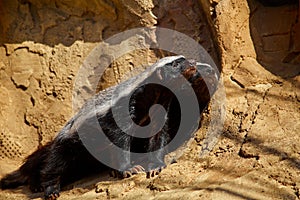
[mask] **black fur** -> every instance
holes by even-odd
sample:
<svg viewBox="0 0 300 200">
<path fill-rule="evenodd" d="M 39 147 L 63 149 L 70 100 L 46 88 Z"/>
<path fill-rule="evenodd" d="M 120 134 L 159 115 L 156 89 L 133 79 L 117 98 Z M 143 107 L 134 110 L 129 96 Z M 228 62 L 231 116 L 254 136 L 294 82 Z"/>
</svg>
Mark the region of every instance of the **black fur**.
<svg viewBox="0 0 300 200">
<path fill-rule="evenodd" d="M 179 71 L 191 84 L 197 97 L 199 104 L 194 107 L 199 106 L 200 113 L 204 110 L 210 99 L 208 87 L 214 92 L 218 81 L 218 75 L 210 65 L 202 65 L 196 66 L 196 62 L 188 62 L 184 57 L 171 57 L 169 62 L 161 61 L 149 68 L 144 72 L 116 86 L 100 92 L 92 100 L 88 101 L 76 115 L 67 123 L 54 140 L 36 151 L 26 159 L 25 163 L 16 171 L 4 177 L 0 183 L 2 189 L 18 187 L 27 183 L 33 192 L 44 191 L 46 199 L 56 199 L 59 195 L 61 186 L 82 176 L 87 172 L 91 172 L 107 168 L 90 154 L 84 146 L 77 131 L 79 130 L 73 127 L 76 122 L 81 127 L 85 126 L 87 121 L 92 117 L 96 117 L 103 130 L 112 143 L 124 149 L 134 152 L 141 153 L 158 151 L 145 158 L 146 162 L 139 160 L 131 160 L 129 154 L 116 155 L 112 152 L 108 152 L 105 143 L 97 143 L 100 153 L 110 154 L 111 158 L 121 166 L 117 174 L 126 177 L 144 170 L 144 167 L 149 172 L 147 176 L 153 176 L 159 173 L 165 165 L 164 161 L 164 157 L 167 152 L 158 150 L 162 147 L 169 143 L 175 136 L 181 121 L 181 114 L 180 105 L 175 95 L 166 87 L 156 84 L 147 84 L 136 88 L 138 82 L 146 82 L 149 77 L 156 77 L 177 84 L 180 90 L 181 82 L 177 80 L 177 75 L 167 70 L 166 66 L 172 66 L 171 70 Z M 128 135 L 118 128 L 112 114 L 111 108 L 104 110 L 101 106 L 105 103 L 110 100 L 112 92 L 117 88 L 124 90 L 135 90 L 130 100 L 129 109 L 133 121 L 140 126 L 144 126 L 155 121 L 151 122 L 149 116 L 149 109 L 154 104 L 159 104 L 163 106 L 167 112 L 165 124 L 160 132 L 149 138 L 139 138 Z M 205 76 L 209 82 L 209 86 L 204 83 L 202 76 Z M 192 136 L 188 133 L 186 137 L 181 139 L 185 141 Z M 96 116 L 91 115 L 93 109 L 96 109 Z M 93 138 L 93 131 L 86 136 Z M 147 163 L 147 166 L 140 166 L 141 163 Z M 132 162 L 137 163 L 132 166 Z M 188 93 L 186 98 L 189 98 Z"/>
</svg>

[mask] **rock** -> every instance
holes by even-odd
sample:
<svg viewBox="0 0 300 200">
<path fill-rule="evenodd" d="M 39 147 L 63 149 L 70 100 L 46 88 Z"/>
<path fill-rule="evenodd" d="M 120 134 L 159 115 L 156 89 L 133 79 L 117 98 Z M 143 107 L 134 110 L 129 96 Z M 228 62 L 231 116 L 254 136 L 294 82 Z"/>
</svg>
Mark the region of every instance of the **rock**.
<svg viewBox="0 0 300 200">
<path fill-rule="evenodd" d="M 272 74 L 270 73 L 261 66 L 255 59 L 251 58 L 247 58 L 243 60 L 235 70 L 233 76 L 232 74 L 232 79 L 236 81 L 238 83 L 243 87 L 247 87 L 254 86 L 256 85 L 270 82 L 272 78 Z"/>
<path fill-rule="evenodd" d="M 27 89 L 30 83 L 30 80 L 29 80 L 33 72 L 31 71 L 25 71 L 20 73 L 16 72 L 12 75 L 12 79 L 16 85 L 17 87 L 21 87 Z"/>
</svg>

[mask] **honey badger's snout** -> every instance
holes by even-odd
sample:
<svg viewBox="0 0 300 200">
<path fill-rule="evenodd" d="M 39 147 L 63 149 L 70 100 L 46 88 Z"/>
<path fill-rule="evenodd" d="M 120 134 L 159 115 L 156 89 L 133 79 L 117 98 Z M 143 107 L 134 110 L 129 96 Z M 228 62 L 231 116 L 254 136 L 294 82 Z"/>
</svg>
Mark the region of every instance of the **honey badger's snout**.
<svg viewBox="0 0 300 200">
<path fill-rule="evenodd" d="M 218 79 L 219 78 L 215 70 L 211 65 L 204 63 L 197 62 L 196 65 L 198 72 L 200 72 L 200 74 L 204 77 L 210 76 L 212 75 L 216 75 L 216 79 Z"/>
<path fill-rule="evenodd" d="M 176 64 L 179 66 L 179 69 L 181 73 L 189 82 L 193 84 L 194 82 L 202 79 L 208 77 L 210 77 L 216 80 L 220 79 L 219 78 L 216 72 L 213 68 L 213 67 L 208 64 L 197 62 L 193 60 L 184 60 Z"/>
</svg>

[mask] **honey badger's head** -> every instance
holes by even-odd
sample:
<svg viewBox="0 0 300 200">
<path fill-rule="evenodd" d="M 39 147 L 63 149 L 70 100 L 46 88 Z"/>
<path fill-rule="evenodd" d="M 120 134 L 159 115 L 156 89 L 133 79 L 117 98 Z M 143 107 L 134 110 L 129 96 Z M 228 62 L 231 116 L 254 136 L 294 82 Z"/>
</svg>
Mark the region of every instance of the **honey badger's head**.
<svg viewBox="0 0 300 200">
<path fill-rule="evenodd" d="M 173 85 L 184 92 L 184 85 L 188 82 L 192 87 L 197 97 L 199 104 L 204 106 L 209 102 L 211 97 L 214 93 L 216 89 L 218 84 L 219 76 L 218 72 L 211 65 L 190 60 L 185 59 L 182 55 L 177 57 L 173 57 L 173 60 L 166 64 L 161 68 L 157 69 L 157 73 L 161 80 L 166 83 L 169 83 L 169 85 Z M 187 80 L 186 83 L 179 78 L 180 74 Z"/>
</svg>

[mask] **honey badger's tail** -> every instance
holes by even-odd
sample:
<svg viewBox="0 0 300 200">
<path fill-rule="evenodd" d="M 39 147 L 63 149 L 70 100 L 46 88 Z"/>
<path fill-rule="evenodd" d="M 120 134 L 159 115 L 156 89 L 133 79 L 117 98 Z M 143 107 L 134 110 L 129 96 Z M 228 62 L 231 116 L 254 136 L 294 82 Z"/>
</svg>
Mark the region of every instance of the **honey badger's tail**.
<svg viewBox="0 0 300 200">
<path fill-rule="evenodd" d="M 32 181 L 39 182 L 39 176 L 40 170 L 43 164 L 45 159 L 47 156 L 49 152 L 50 147 L 50 143 L 40 148 L 33 153 L 29 156 L 26 159 L 23 165 L 17 170 L 3 177 L 0 181 L 0 188 L 3 189 L 15 188 L 19 186 L 27 184 Z M 38 179 L 36 180 L 30 180 L 32 179 Z"/>
</svg>

